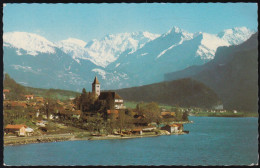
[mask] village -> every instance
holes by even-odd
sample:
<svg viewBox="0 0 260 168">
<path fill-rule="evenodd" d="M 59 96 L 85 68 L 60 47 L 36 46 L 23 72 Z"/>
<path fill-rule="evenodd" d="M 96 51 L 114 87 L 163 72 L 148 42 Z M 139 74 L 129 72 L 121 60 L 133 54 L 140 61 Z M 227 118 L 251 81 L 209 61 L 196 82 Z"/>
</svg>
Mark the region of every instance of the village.
<svg viewBox="0 0 260 168">
<path fill-rule="evenodd" d="M 87 92 L 84 87 L 80 95 L 62 101 L 58 99 L 54 99 L 50 97 L 43 97 L 31 94 L 19 95 L 23 99 L 15 100 L 8 95 L 13 91 L 10 89 L 3 89 L 4 125 L 4 134 L 5 144 L 29 143 L 25 137 L 30 137 L 31 142 L 38 142 L 83 139 L 92 140 L 96 139 L 119 138 L 127 138 L 164 135 L 178 134 L 186 134 L 190 132 L 184 130 L 184 124 L 194 122 L 189 120 L 188 116 L 213 116 L 226 114 L 237 115 L 236 109 L 230 112 L 223 109 L 223 105 L 219 105 L 211 109 L 202 111 L 200 108 L 174 108 L 168 109 L 160 107 L 155 102 L 147 103 L 138 103 L 135 108 L 130 108 L 125 106 L 123 98 L 114 91 L 101 91 L 101 85 L 96 76 L 92 84 L 92 92 Z M 48 137 L 47 139 L 43 137 Z"/>
<path fill-rule="evenodd" d="M 78 137 L 86 135 L 94 137 L 100 137 L 110 135 L 121 137 L 132 136 L 158 135 L 183 134 L 189 132 L 184 130 L 183 124 L 188 122 L 188 113 L 178 113 L 164 109 L 160 109 L 156 103 L 139 103 L 135 109 L 127 108 L 125 107 L 123 98 L 115 92 L 109 91 L 102 91 L 97 77 L 96 76 L 92 84 L 92 92 L 87 93 L 84 88 L 80 96 L 65 101 L 55 100 L 34 95 L 23 95 L 24 100 L 12 100 L 8 99 L 8 94 L 13 90 L 7 89 L 3 89 L 3 96 L 4 100 L 3 104 L 4 108 L 4 117 L 5 121 L 4 134 L 7 141 L 9 137 L 29 137 L 63 133 L 72 134 L 78 133 Z M 12 122 L 12 117 L 16 119 L 18 118 L 18 123 Z M 22 120 L 19 123 L 19 118 L 27 118 Z"/>
</svg>

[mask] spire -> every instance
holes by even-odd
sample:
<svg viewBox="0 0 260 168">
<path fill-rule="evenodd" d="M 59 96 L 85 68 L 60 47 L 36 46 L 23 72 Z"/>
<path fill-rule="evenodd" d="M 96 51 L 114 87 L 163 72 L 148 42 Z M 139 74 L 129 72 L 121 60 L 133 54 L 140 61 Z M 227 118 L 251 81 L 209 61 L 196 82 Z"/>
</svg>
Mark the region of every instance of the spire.
<svg viewBox="0 0 260 168">
<path fill-rule="evenodd" d="M 96 76 L 95 77 L 95 78 L 92 84 L 100 84 Z"/>
</svg>

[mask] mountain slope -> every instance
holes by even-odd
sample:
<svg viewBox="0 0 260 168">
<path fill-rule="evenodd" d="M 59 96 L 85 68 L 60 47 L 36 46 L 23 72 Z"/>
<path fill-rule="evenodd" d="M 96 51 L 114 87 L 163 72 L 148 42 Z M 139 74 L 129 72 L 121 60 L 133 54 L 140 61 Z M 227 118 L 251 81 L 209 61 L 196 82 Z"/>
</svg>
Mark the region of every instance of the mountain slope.
<svg viewBox="0 0 260 168">
<path fill-rule="evenodd" d="M 60 100 L 68 100 L 69 98 L 73 98 L 79 95 L 81 93 L 66 90 L 54 89 L 42 89 L 38 88 L 26 87 L 20 84 L 16 83 L 16 81 L 12 79 L 9 75 L 10 74 L 5 74 L 3 82 L 3 88 L 5 89 L 9 89 L 10 91 L 10 92 L 6 94 L 6 100 L 23 100 L 25 99 L 23 95 L 30 94 L 32 94 L 36 96 L 40 96 L 45 98 L 49 96 L 53 98 L 57 98 Z"/>
<path fill-rule="evenodd" d="M 178 105 L 182 107 L 205 107 L 210 108 L 215 105 L 219 104 L 219 99 L 215 93 L 210 89 L 203 84 L 197 81 L 189 79 L 182 79 L 178 80 L 169 82 L 165 82 L 148 85 L 137 87 L 116 90 L 116 92 L 126 100 L 133 101 L 140 101 L 149 102 L 153 101 L 169 105 Z"/>
<path fill-rule="evenodd" d="M 222 100 L 225 108 L 230 109 L 234 109 L 250 111 L 257 111 L 258 107 L 257 103 L 258 97 L 258 75 L 258 67 L 257 63 L 258 57 L 258 33 L 255 33 L 250 39 L 243 43 L 237 46 L 226 47 L 222 47 L 218 49 L 216 54 L 215 59 L 201 66 L 195 66 L 185 69 L 181 71 L 170 73 L 165 75 L 165 80 L 173 80 L 190 77 L 194 79 L 198 80 L 202 82 L 214 90 Z"/>
</svg>

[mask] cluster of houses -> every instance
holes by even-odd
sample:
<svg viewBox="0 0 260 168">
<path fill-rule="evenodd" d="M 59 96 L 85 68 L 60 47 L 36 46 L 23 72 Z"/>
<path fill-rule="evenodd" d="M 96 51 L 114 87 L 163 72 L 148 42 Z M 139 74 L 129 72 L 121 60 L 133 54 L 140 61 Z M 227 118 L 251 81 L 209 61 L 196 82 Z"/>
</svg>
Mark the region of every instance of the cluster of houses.
<svg viewBox="0 0 260 168">
<path fill-rule="evenodd" d="M 53 120 L 61 118 L 66 119 L 72 120 L 76 120 L 81 118 L 86 119 L 90 116 L 97 114 L 93 112 L 84 112 L 84 117 L 82 111 L 78 109 L 72 100 L 66 103 L 57 100 L 56 104 L 60 105 L 52 111 L 50 111 L 48 117 L 42 109 L 45 101 L 43 97 L 36 96 L 32 95 L 24 95 L 24 101 L 13 101 L 7 100 L 5 96 L 11 91 L 7 89 L 4 89 L 4 109 L 10 109 L 18 107 L 26 108 L 31 107 L 36 111 L 30 113 L 29 115 L 33 118 L 39 119 L 40 120 L 36 122 L 36 126 L 43 128 L 47 123 L 40 119 L 47 119 Z M 100 84 L 96 76 L 92 84 L 92 94 L 94 94 L 97 100 L 105 103 L 109 98 L 111 101 L 110 106 L 105 113 L 107 117 L 112 116 L 118 119 L 120 112 L 125 112 L 126 107 L 124 106 L 124 102 L 123 98 L 119 96 L 116 92 L 108 91 L 100 91 Z M 131 133 L 136 134 L 141 134 L 144 132 L 151 131 L 157 128 L 153 126 L 149 126 L 149 123 L 146 122 L 144 115 L 134 114 L 136 128 L 130 131 Z M 30 135 L 34 132 L 30 127 L 30 129 L 25 125 L 7 125 L 5 128 L 5 134 L 11 133 L 15 133 L 16 135 L 23 136 Z M 167 125 L 161 128 L 162 130 L 166 130 L 170 133 L 177 133 L 183 130 L 183 124 L 174 124 L 172 125 Z M 175 112 L 167 111 L 164 109 L 162 109 L 161 114 L 161 118 L 171 118 L 175 117 Z"/>
<path fill-rule="evenodd" d="M 14 125 L 8 124 L 4 129 L 4 133 L 7 134 L 12 134 L 18 136 L 31 136 L 33 134 L 34 130 L 32 128 L 28 127 L 27 126 L 22 124 L 18 125 Z"/>
</svg>

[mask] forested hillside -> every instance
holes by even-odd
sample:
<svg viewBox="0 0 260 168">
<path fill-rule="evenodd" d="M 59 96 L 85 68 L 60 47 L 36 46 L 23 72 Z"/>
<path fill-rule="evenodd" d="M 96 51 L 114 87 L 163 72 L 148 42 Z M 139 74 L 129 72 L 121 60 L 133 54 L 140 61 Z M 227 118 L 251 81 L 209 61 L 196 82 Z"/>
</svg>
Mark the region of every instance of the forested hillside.
<svg viewBox="0 0 260 168">
<path fill-rule="evenodd" d="M 7 93 L 6 95 L 9 100 L 22 100 L 24 99 L 24 95 L 29 94 L 37 95 L 38 96 L 45 97 L 49 96 L 53 98 L 61 100 L 65 100 L 73 97 L 73 98 L 80 94 L 81 93 L 79 93 L 72 91 L 63 90 L 57 89 L 44 89 L 38 88 L 26 87 L 20 84 L 19 84 L 6 73 L 4 77 L 3 85 L 4 89 L 8 89 L 9 91 L 8 95 Z"/>
<path fill-rule="evenodd" d="M 154 101 L 159 103 L 178 106 L 185 107 L 201 107 L 210 108 L 216 104 L 221 103 L 216 93 L 209 88 L 203 84 L 195 80 L 190 79 L 186 78 L 188 79 L 183 79 L 169 82 L 165 82 L 148 85 L 117 90 L 116 91 L 120 96 L 129 101 L 139 101 L 150 102 Z"/>
</svg>

